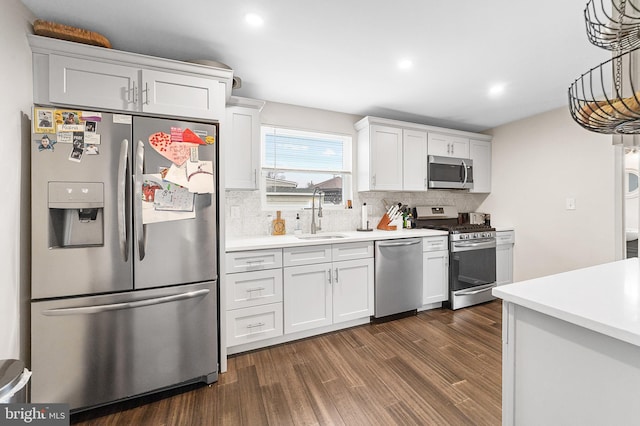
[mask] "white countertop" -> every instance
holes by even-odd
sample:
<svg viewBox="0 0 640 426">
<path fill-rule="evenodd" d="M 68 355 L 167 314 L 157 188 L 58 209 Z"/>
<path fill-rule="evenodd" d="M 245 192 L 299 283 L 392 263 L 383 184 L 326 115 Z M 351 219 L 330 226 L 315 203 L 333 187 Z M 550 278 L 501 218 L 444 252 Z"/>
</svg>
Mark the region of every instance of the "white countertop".
<svg viewBox="0 0 640 426">
<path fill-rule="evenodd" d="M 417 237 L 442 236 L 448 235 L 448 231 L 443 231 L 424 229 L 402 229 L 394 231 L 386 231 L 375 229 L 373 231 L 365 232 L 352 231 L 336 232 L 319 232 L 314 236 L 331 235 L 343 235 L 345 238 L 307 240 L 298 238 L 295 234 L 290 234 L 279 236 L 263 236 L 236 238 L 226 238 L 226 252 L 233 252 L 237 251 L 302 246 L 355 242 Z M 311 235 L 309 234 L 304 234 L 300 236 Z"/>
<path fill-rule="evenodd" d="M 493 289 L 493 294 L 504 300 L 592 330 L 640 347 L 640 264 L 637 258 L 624 260 L 506 285 Z"/>
</svg>

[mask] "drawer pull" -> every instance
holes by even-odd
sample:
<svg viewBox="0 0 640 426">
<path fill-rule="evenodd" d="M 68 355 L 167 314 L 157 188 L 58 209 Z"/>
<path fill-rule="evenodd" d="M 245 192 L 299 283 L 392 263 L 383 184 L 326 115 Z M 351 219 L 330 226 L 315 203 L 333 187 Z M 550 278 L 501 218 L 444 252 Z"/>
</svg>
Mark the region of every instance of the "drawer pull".
<svg viewBox="0 0 640 426">
<path fill-rule="evenodd" d="M 245 327 L 250 329 L 264 326 L 266 324 L 263 322 L 257 322 L 259 323 L 249 324 Z"/>
<path fill-rule="evenodd" d="M 265 287 L 256 287 L 254 288 L 250 288 L 246 289 L 246 292 L 250 293 L 258 291 L 262 291 L 265 290 Z"/>
<path fill-rule="evenodd" d="M 259 259 L 255 260 L 247 259 L 246 262 L 251 265 L 254 264 L 259 264 L 264 263 L 265 260 L 263 259 Z"/>
</svg>

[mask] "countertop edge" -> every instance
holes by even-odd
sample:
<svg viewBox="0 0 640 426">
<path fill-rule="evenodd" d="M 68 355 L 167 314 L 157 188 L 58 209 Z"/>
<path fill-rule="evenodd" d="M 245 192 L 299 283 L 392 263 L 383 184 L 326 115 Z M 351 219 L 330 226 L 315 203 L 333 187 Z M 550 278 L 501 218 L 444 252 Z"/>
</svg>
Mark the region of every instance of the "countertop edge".
<svg viewBox="0 0 640 426">
<path fill-rule="evenodd" d="M 405 230 L 387 231 L 375 230 L 367 232 L 349 231 L 326 232 L 326 234 L 337 234 L 344 235 L 344 238 L 330 239 L 307 240 L 299 239 L 294 235 L 250 237 L 234 238 L 228 238 L 225 242 L 226 253 L 249 250 L 274 249 L 289 247 L 311 246 L 316 245 L 349 243 L 354 242 L 384 240 L 391 239 L 418 238 L 437 236 L 448 236 L 448 232 L 444 231 L 424 229 L 413 229 L 411 230 Z M 322 235 L 321 232 L 316 235 Z"/>
<path fill-rule="evenodd" d="M 602 317 L 602 313 L 590 317 L 573 311 L 565 307 L 558 303 L 553 303 L 553 295 L 548 295 L 547 300 L 538 300 L 518 294 L 518 285 L 521 283 L 514 283 L 499 287 L 493 288 L 492 294 L 506 302 L 512 303 L 567 322 L 636 346 L 640 346 L 640 334 L 636 331 L 630 330 L 623 324 L 616 324 L 612 321 L 607 321 L 607 317 Z M 560 280 L 565 278 L 570 279 L 573 274 L 588 268 L 584 268 L 580 270 L 571 271 L 531 280 L 523 281 L 522 284 L 526 283 L 530 283 L 534 284 L 538 281 L 542 280 L 557 279 L 558 291 L 562 291 Z M 619 264 L 621 268 L 635 260 L 631 259 L 627 259 L 622 261 L 612 262 L 610 264 Z M 595 265 L 596 268 L 603 265 Z"/>
</svg>

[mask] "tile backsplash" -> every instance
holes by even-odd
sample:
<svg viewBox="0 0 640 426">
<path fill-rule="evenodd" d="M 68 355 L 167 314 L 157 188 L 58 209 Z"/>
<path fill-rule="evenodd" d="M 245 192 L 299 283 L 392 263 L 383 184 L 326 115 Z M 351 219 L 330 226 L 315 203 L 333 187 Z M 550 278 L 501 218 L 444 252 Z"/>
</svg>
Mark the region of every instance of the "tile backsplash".
<svg viewBox="0 0 640 426">
<path fill-rule="evenodd" d="M 373 229 L 385 212 L 384 203 L 401 202 L 412 207 L 419 205 L 455 205 L 460 212 L 470 212 L 475 211 L 489 194 L 472 194 L 462 191 L 433 190 L 422 193 L 416 192 L 370 192 L 354 193 L 353 209 L 323 209 L 323 216 L 321 220 L 322 232 L 329 232 L 352 231 L 360 226 L 361 204 L 367 202 L 370 225 Z M 229 191 L 226 194 L 225 210 L 226 232 L 227 238 L 250 237 L 268 234 L 270 223 L 269 214 L 275 219 L 276 211 L 262 210 L 260 191 Z M 286 222 L 286 229 L 287 235 L 294 232 L 296 214 L 300 215 L 301 226 L 304 233 L 309 233 L 311 221 L 311 209 L 298 210 L 282 210 L 282 217 Z"/>
</svg>

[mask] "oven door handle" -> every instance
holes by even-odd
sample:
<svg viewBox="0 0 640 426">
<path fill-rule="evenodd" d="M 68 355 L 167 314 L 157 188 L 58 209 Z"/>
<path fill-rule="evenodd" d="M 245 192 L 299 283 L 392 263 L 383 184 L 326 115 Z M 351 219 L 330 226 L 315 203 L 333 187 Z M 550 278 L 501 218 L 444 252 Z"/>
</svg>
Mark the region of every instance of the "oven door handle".
<svg viewBox="0 0 640 426">
<path fill-rule="evenodd" d="M 495 282 L 486 287 L 481 289 L 469 291 L 467 291 L 455 292 L 456 296 L 460 296 L 473 295 L 485 292 L 490 290 L 497 286 Z"/>
<path fill-rule="evenodd" d="M 452 244 L 453 251 L 457 248 L 467 249 L 472 248 L 477 249 L 488 248 L 492 248 L 496 247 L 496 242 L 494 238 L 485 239 L 475 240 L 467 242 L 456 242 Z"/>
</svg>

